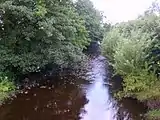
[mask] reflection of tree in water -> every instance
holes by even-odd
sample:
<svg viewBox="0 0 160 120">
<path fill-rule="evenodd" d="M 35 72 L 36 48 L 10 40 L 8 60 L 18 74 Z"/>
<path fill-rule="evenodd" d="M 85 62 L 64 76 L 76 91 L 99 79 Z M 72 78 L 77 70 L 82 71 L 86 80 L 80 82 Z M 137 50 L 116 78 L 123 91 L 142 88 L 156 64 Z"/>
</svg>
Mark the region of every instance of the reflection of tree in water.
<svg viewBox="0 0 160 120">
<path fill-rule="evenodd" d="M 147 108 L 144 106 L 145 105 L 141 103 L 134 99 L 130 98 L 125 98 L 127 99 L 123 99 L 117 103 L 119 107 L 118 108 L 117 116 L 118 116 L 117 120 L 145 120 L 142 115 L 144 115 L 144 112 L 145 114 Z M 117 75 L 113 77 L 111 81 L 110 79 L 110 81 L 112 85 L 108 87 L 110 92 L 111 91 L 112 91 L 111 96 L 113 96 L 113 92 L 114 93 L 123 89 L 122 86 L 122 84 L 121 84 L 123 80 L 121 77 L 122 76 Z"/>
<path fill-rule="evenodd" d="M 76 120 L 80 119 L 78 118 L 80 113 L 79 112 L 86 102 L 85 94 L 83 93 L 82 92 L 80 88 L 73 79 L 69 79 L 69 80 L 60 83 L 57 87 L 53 89 L 47 88 L 34 88 L 29 91 L 27 95 L 24 94 L 18 95 L 18 97 L 9 104 L 4 105 L 0 110 L 0 120 Z"/>
<path fill-rule="evenodd" d="M 141 103 L 136 100 L 129 98 L 127 98 L 122 100 L 117 104 L 119 104 L 120 108 L 119 106 L 118 113 L 118 120 L 144 120 L 143 116 L 142 116 L 146 111 L 146 106 L 145 108 L 144 104 Z"/>
</svg>

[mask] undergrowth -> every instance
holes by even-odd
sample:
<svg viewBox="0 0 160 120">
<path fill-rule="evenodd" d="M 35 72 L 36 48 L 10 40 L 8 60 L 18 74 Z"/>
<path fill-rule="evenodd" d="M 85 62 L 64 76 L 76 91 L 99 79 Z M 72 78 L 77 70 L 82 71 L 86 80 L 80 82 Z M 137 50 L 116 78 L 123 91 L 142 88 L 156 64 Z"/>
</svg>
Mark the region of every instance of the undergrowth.
<svg viewBox="0 0 160 120">
<path fill-rule="evenodd" d="M 1 71 L 0 76 L 0 103 L 1 105 L 3 101 L 8 98 L 11 93 L 15 91 L 16 87 L 14 83 L 11 78 L 6 75 L 6 73 L 2 73 Z"/>
</svg>

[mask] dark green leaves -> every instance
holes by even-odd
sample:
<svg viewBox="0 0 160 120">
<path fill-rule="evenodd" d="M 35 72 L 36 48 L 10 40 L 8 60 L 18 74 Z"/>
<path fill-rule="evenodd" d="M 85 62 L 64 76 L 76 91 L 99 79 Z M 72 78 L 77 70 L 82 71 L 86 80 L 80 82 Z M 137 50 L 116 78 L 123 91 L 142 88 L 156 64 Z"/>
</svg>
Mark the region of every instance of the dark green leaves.
<svg viewBox="0 0 160 120">
<path fill-rule="evenodd" d="M 89 44 L 88 33 L 86 30 L 84 21 L 79 16 L 76 12 L 72 1 L 68 0 L 64 1 L 56 0 L 10 0 L 1 2 L 0 7 L 1 11 L 0 36 L 0 54 L 1 58 L 0 63 L 1 70 L 5 71 L 6 70 L 15 70 L 21 73 L 36 72 L 43 68 L 48 64 L 57 64 L 62 67 L 66 67 L 70 66 L 70 63 L 80 63 L 84 55 L 83 56 L 82 50 Z"/>
<path fill-rule="evenodd" d="M 93 3 L 89 0 L 78 0 L 76 3 L 76 7 L 77 11 L 82 18 L 84 19 L 86 28 L 89 33 L 89 36 L 92 41 L 101 41 L 103 38 L 103 33 L 104 31 L 102 25 L 102 18 L 103 18 L 100 12 L 94 8 Z"/>
</svg>

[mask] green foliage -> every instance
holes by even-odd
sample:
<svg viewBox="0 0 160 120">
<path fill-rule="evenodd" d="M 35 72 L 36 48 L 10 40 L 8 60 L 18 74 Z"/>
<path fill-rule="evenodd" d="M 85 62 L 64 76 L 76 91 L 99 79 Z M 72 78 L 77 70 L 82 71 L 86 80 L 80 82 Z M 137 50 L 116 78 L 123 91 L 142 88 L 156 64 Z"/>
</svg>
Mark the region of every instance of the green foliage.
<svg viewBox="0 0 160 120">
<path fill-rule="evenodd" d="M 11 80 L 13 80 L 13 76 L 9 73 L 5 73 L 1 72 L 0 75 L 0 104 L 6 99 L 8 98 L 10 93 L 15 91 L 16 87 L 13 81 Z"/>
<path fill-rule="evenodd" d="M 72 0 L 14 0 L 1 0 L 0 3 L 0 58 L 0 71 L 4 74 L 0 74 L 0 96 L 5 96 L 0 98 L 0 99 L 6 97 L 7 93 L 15 89 L 14 84 L 12 81 L 14 78 L 10 77 L 10 73 L 13 73 L 16 78 L 18 75 L 27 74 L 31 72 L 39 72 L 42 70 L 46 70 L 47 66 L 58 66 L 58 68 L 80 68 L 83 64 L 86 59 L 85 55 L 82 51 L 87 48 L 90 43 L 93 37 L 93 40 L 102 39 L 103 30 L 101 22 L 102 22 L 102 17 L 99 11 L 96 10 L 91 3 L 86 0 L 78 2 L 75 5 Z M 81 5 L 84 5 L 85 8 L 83 9 Z M 6 74 L 3 73 L 7 71 L 10 71 Z M 83 11 L 86 10 L 86 12 Z"/>
<path fill-rule="evenodd" d="M 157 81 L 153 84 L 150 84 L 150 87 L 144 91 L 143 91 L 136 93 L 136 95 L 139 101 L 140 100 L 142 101 L 155 99 L 160 99 L 160 91 L 159 84 L 160 86 L 160 81 L 159 80 Z"/>
<path fill-rule="evenodd" d="M 117 73 L 122 75 L 126 75 L 135 71 L 143 67 L 145 62 L 144 59 L 145 53 L 143 51 L 145 47 L 146 44 L 147 46 L 147 43 L 143 40 L 135 40 L 121 39 L 120 43 L 119 41 L 117 47 L 114 49 L 116 50 L 114 56 L 114 68 L 116 69 Z"/>
<path fill-rule="evenodd" d="M 3 81 L 1 77 L 0 80 L 1 78 L 0 87 L 0 92 L 9 92 L 15 89 L 15 87 L 12 81 L 11 83 L 6 76 L 4 79 L 3 77 Z"/>
<path fill-rule="evenodd" d="M 38 16 L 45 16 L 46 12 L 47 14 L 47 9 L 46 9 L 44 0 L 37 0 L 36 12 L 34 13 Z"/>
<path fill-rule="evenodd" d="M 102 41 L 103 37 L 103 34 L 104 30 L 102 26 L 102 23 L 103 17 L 102 13 L 94 8 L 93 3 L 89 0 L 78 0 L 76 3 L 75 7 L 78 13 L 83 19 L 85 22 L 85 26 L 88 32 L 89 32 L 89 36 L 92 41 L 98 41 L 96 40 Z"/>
<path fill-rule="evenodd" d="M 146 51 L 148 53 L 146 57 L 146 59 L 148 62 L 150 70 L 155 71 L 156 71 L 156 72 L 160 77 L 160 42 L 159 38 L 155 38 L 157 39 L 154 39 Z"/>
<path fill-rule="evenodd" d="M 14 91 L 15 90 L 15 86 L 13 82 L 12 81 L 11 77 L 6 75 L 9 73 L 0 73 L 0 92 L 7 92 Z"/>
<path fill-rule="evenodd" d="M 160 82 L 158 81 L 157 76 L 153 73 L 149 73 L 147 69 L 138 69 L 136 70 L 124 77 L 123 84 L 123 91 L 119 91 L 115 96 L 120 99 L 124 97 L 132 97 L 137 99 L 141 101 L 144 101 L 148 99 L 159 98 L 160 96 L 160 91 L 159 86 Z"/>
<path fill-rule="evenodd" d="M 103 55 L 104 55 L 111 61 L 113 61 L 114 58 L 113 57 L 115 53 L 117 45 L 120 39 L 121 40 L 122 39 L 119 33 L 116 29 L 114 29 L 108 32 L 106 32 L 104 39 L 102 42 L 102 51 Z"/>
<path fill-rule="evenodd" d="M 147 120 L 156 120 L 160 119 L 160 110 L 158 109 L 154 110 L 151 110 L 146 114 L 147 118 Z"/>
<path fill-rule="evenodd" d="M 124 78 L 124 90 L 123 88 L 124 92 L 128 93 L 126 92 L 131 92 L 135 93 L 134 92 L 136 93 L 147 90 L 148 89 L 156 82 L 157 78 L 154 73 L 148 73 L 148 70 L 142 69 L 137 69 L 137 70 L 129 74 L 125 77 Z"/>
<path fill-rule="evenodd" d="M 117 74 L 120 74 L 123 78 L 123 91 L 121 91 L 116 95 L 120 98 L 125 97 L 134 97 L 140 100 L 144 100 L 152 98 L 160 98 L 160 94 L 159 93 L 160 91 L 159 86 L 157 86 L 159 80 L 160 68 L 160 37 L 159 33 L 160 33 L 159 29 L 160 25 L 160 16 L 155 14 L 154 12 L 148 12 L 146 13 L 135 20 L 134 20 L 124 23 L 117 24 L 112 27 L 109 32 L 107 31 L 105 36 L 102 42 L 102 50 L 104 55 L 108 57 L 114 68 Z"/>
<path fill-rule="evenodd" d="M 42 69 L 48 64 L 56 64 L 62 67 L 70 67 L 70 63 L 74 64 L 81 63 L 84 57 L 83 51 L 89 43 L 88 34 L 86 30 L 84 21 L 81 19 L 75 9 L 72 1 L 68 0 L 62 2 L 58 0 L 53 1 L 51 0 L 7 0 L 0 3 L 1 16 L 0 19 L 1 20 L 0 25 L 0 54 L 1 58 L 0 63 L 0 70 L 3 71 L 10 70 L 8 71 L 13 71 L 17 74 L 27 73 L 40 71 Z"/>
</svg>

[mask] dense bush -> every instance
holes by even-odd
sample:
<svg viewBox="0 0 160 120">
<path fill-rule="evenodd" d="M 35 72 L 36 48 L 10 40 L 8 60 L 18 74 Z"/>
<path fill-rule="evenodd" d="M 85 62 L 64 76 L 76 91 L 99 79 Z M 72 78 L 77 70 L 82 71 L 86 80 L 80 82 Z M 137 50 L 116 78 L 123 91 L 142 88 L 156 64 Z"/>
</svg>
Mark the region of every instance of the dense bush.
<svg viewBox="0 0 160 120">
<path fill-rule="evenodd" d="M 142 100 L 143 99 L 151 98 L 156 96 L 159 95 L 153 92 L 156 89 L 156 92 L 160 92 L 160 89 L 159 89 L 154 88 L 155 84 L 159 81 L 160 63 L 160 40 L 159 33 L 160 21 L 160 17 L 153 12 L 148 12 L 146 13 L 135 20 L 130 21 L 125 23 L 122 23 L 114 25 L 110 31 L 106 33 L 106 35 L 102 43 L 102 50 L 104 55 L 109 58 L 117 74 L 119 74 L 124 77 L 123 78 L 123 91 L 118 94 L 122 97 L 128 97 L 130 96 L 135 97 Z M 152 92 L 148 92 L 148 94 L 144 91 L 149 91 L 152 90 Z"/>
<path fill-rule="evenodd" d="M 122 39 L 118 44 L 116 48 L 114 49 L 116 50 L 114 56 L 114 62 L 115 60 L 114 66 L 118 74 L 124 75 L 128 75 L 126 74 L 131 73 L 141 68 L 144 64 L 144 53 L 143 51 L 145 43 L 142 39 L 141 41 L 139 40 L 134 40 Z"/>
<path fill-rule="evenodd" d="M 12 81 L 9 77 L 10 73 L 17 77 L 22 75 L 41 71 L 46 72 L 50 66 L 52 72 L 54 66 L 59 69 L 62 70 L 66 68 L 76 69 L 81 67 L 83 68 L 86 58 L 86 56 L 83 52 L 89 45 L 92 40 L 98 39 L 102 39 L 103 35 L 102 21 L 102 17 L 99 11 L 95 9 L 91 1 L 80 0 L 75 2 L 71 0 L 13 0 L 1 0 L 0 3 L 0 58 L 0 72 L 5 73 L 9 70 L 5 76 L 0 73 L 0 93 L 3 93 L 12 90 L 14 85 Z M 87 15 L 82 13 L 86 10 Z M 85 5 L 84 9 L 81 5 Z M 92 17 L 94 19 L 92 22 Z"/>
<path fill-rule="evenodd" d="M 126 76 L 124 78 L 124 92 L 127 92 L 125 93 L 130 92 L 137 93 L 143 91 L 149 90 L 151 86 L 152 88 L 155 83 L 157 79 L 154 73 L 150 73 L 146 70 L 141 69 L 137 69 L 137 71 L 133 72 L 132 72 Z"/>
<path fill-rule="evenodd" d="M 83 60 L 84 56 L 82 51 L 89 43 L 88 33 L 86 30 L 84 22 L 79 16 L 76 12 L 72 1 L 68 0 L 62 2 L 58 0 L 7 0 L 0 3 L 1 16 L 0 19 L 1 20 L 0 25 L 0 54 L 1 58 L 0 63 L 0 70 L 4 71 L 8 70 L 19 73 L 26 73 L 39 71 L 43 68 L 48 64 L 57 64 L 62 67 L 69 67 L 71 63 L 79 63 Z"/>
<path fill-rule="evenodd" d="M 155 38 L 152 42 L 148 48 L 146 52 L 148 53 L 146 57 L 146 59 L 149 65 L 150 70 L 155 71 L 158 76 L 160 77 L 160 39 L 159 38 Z"/>
</svg>

